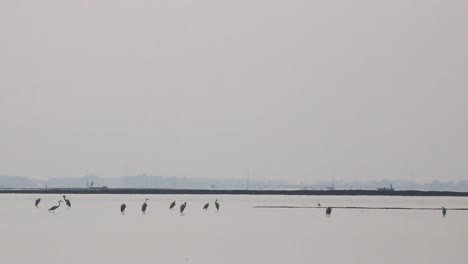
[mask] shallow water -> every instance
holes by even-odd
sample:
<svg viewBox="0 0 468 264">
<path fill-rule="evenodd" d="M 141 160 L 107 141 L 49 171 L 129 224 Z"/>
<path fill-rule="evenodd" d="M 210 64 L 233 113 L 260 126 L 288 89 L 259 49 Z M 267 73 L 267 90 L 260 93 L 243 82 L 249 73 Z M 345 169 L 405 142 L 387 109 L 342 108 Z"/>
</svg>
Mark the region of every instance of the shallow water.
<svg viewBox="0 0 468 264">
<path fill-rule="evenodd" d="M 428 197 L 395 197 L 277 196 L 154 195 L 69 195 L 73 208 L 67 209 L 63 205 L 54 213 L 48 213 L 47 209 L 57 203 L 61 195 L 19 195 L 1 194 L 0 199 L 0 238 L 1 258 L 3 263 L 202 263 L 358 263 L 465 263 L 468 254 L 465 250 L 468 240 L 468 211 L 448 211 L 447 217 L 443 218 L 440 211 L 392 210 L 360 210 L 334 209 L 331 217 L 325 217 L 325 209 L 293 209 L 253 208 L 261 205 L 315 206 L 319 202 L 324 206 L 391 206 L 414 207 L 468 207 L 468 198 Z M 178 208 L 182 201 L 189 203 L 184 216 L 179 215 Z M 141 206 L 145 198 L 149 198 L 147 215 L 141 214 Z M 214 210 L 214 199 L 219 199 L 221 206 L 220 213 Z M 178 201 L 175 212 L 167 209 L 172 200 Z M 119 209 L 122 202 L 127 204 L 126 215 L 121 215 Z M 34 200 L 39 197 L 43 199 L 39 209 L 34 208 Z M 206 212 L 202 210 L 204 203 L 210 201 L 210 209 Z"/>
</svg>

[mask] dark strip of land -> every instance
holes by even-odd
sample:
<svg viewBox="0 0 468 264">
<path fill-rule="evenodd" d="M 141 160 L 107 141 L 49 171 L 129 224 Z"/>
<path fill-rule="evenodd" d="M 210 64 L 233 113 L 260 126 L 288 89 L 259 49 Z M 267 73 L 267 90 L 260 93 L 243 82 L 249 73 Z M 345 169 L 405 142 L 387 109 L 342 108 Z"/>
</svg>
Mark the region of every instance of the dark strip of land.
<svg viewBox="0 0 468 264">
<path fill-rule="evenodd" d="M 181 194 L 204 195 L 299 195 L 352 196 L 436 196 L 459 197 L 468 197 L 468 192 L 431 191 L 402 190 L 394 191 L 360 190 L 224 190 L 202 189 L 175 189 L 153 188 L 51 188 L 45 189 L 41 188 L 29 189 L 9 189 L 5 188 L 0 190 L 0 193 L 35 194 L 121 194 Z"/>
<path fill-rule="evenodd" d="M 369 210 L 441 210 L 441 208 L 435 208 L 413 207 L 373 207 L 353 206 L 334 206 L 331 208 L 336 209 L 357 209 L 364 210 L 362 209 Z M 323 206 L 321 207 L 315 206 L 254 206 L 254 208 L 259 208 L 280 209 L 325 209 L 328 207 Z M 468 210 L 468 208 L 445 208 L 448 210 L 464 210 L 462 211 Z"/>
</svg>

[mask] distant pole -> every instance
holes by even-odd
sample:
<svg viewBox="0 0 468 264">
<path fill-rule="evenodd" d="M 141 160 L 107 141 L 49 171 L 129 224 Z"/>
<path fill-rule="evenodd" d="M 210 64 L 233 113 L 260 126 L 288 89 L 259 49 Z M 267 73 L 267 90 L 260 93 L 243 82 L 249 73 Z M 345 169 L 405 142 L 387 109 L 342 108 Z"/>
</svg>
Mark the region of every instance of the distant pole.
<svg viewBox="0 0 468 264">
<path fill-rule="evenodd" d="M 248 169 L 247 172 L 247 177 L 246 190 L 250 189 L 249 188 L 250 176 L 250 169 Z"/>
<path fill-rule="evenodd" d="M 412 171 L 411 174 L 411 190 L 414 190 L 413 183 L 414 185 L 414 175 Z"/>
<path fill-rule="evenodd" d="M 88 171 L 86 168 L 85 172 L 86 180 L 86 184 L 87 188 L 91 187 L 89 185 L 88 175 Z"/>
</svg>

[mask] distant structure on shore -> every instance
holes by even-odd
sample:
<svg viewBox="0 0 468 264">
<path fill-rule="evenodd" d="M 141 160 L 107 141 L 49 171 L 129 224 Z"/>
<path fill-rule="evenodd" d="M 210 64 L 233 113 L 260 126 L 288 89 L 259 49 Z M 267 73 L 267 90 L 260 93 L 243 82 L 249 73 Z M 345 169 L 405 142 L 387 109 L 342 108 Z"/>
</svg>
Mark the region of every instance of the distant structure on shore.
<svg viewBox="0 0 468 264">
<path fill-rule="evenodd" d="M 393 185 L 391 183 L 389 188 L 385 187 L 377 188 L 377 191 L 394 191 Z"/>
<path fill-rule="evenodd" d="M 58 188 L 84 188 L 95 191 L 117 188 L 152 188 L 175 189 L 199 189 L 222 190 L 324 190 L 333 192 L 339 190 L 366 190 L 383 191 L 387 193 L 392 190 L 435 191 L 445 191 L 468 192 L 468 180 L 452 181 L 439 181 L 435 180 L 431 182 L 421 183 L 393 179 L 391 180 L 369 180 L 365 181 L 349 180 L 348 181 L 332 179 L 325 181 L 303 182 L 294 183 L 285 181 L 263 180 L 254 179 L 250 178 L 248 188 L 246 188 L 246 180 L 242 178 L 236 179 L 223 179 L 191 177 L 167 177 L 146 175 L 142 175 L 119 177 L 100 177 L 88 174 L 82 177 L 68 177 L 44 179 L 36 179 L 25 177 L 0 175 L 0 190 L 4 189 L 27 188 L 39 188 L 43 189 Z"/>
</svg>

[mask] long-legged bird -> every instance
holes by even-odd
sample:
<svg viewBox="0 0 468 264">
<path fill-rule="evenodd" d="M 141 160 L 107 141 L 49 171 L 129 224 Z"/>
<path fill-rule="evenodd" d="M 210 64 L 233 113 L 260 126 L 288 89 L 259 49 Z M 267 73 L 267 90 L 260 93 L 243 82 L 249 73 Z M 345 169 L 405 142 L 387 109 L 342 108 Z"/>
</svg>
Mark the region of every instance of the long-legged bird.
<svg viewBox="0 0 468 264">
<path fill-rule="evenodd" d="M 220 206 L 217 199 L 216 198 L 215 205 L 218 212 L 220 207 Z"/>
<path fill-rule="evenodd" d="M 187 204 L 188 203 L 184 202 L 185 203 L 180 206 L 180 211 L 181 215 L 183 215 L 183 211 L 185 210 Z"/>
<path fill-rule="evenodd" d="M 146 199 L 142 206 L 142 213 L 145 214 L 147 207 L 147 201 L 150 199 Z"/>
<path fill-rule="evenodd" d="M 445 217 L 447 212 L 446 208 L 444 207 L 442 207 L 442 213 L 443 217 Z"/>
<path fill-rule="evenodd" d="M 331 207 L 327 207 L 326 212 L 326 216 L 330 216 L 332 211 L 332 208 Z"/>
<path fill-rule="evenodd" d="M 169 209 L 173 210 L 176 204 L 176 203 L 175 199 L 170 205 Z"/>
<path fill-rule="evenodd" d="M 122 204 L 120 208 L 121 214 L 125 214 L 126 205 L 124 204 Z"/>
<path fill-rule="evenodd" d="M 37 209 L 40 202 L 41 202 L 41 198 L 39 198 L 35 200 L 35 206 Z"/>
<path fill-rule="evenodd" d="M 66 199 L 65 195 L 63 195 L 64 200 L 69 209 L 71 207 L 71 203 L 70 200 Z"/>
<path fill-rule="evenodd" d="M 56 209 L 60 207 L 61 202 L 62 203 L 61 199 L 58 203 L 58 205 L 54 206 L 51 207 L 51 209 L 50 207 L 48 211 L 51 212 L 55 212 Z"/>
</svg>

